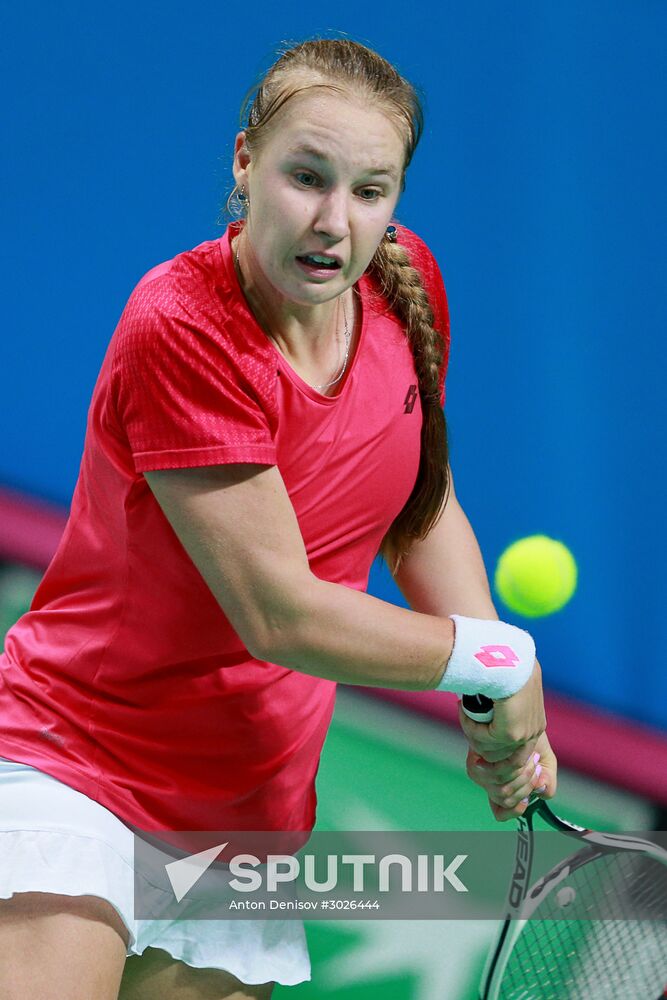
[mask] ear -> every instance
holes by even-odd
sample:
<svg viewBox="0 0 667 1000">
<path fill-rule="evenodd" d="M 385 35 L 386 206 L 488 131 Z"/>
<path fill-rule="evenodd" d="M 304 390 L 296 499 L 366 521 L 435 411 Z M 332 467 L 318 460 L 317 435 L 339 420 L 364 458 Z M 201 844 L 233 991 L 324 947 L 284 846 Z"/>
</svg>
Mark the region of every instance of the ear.
<svg viewBox="0 0 667 1000">
<path fill-rule="evenodd" d="M 246 142 L 246 135 L 245 131 L 240 131 L 236 136 L 234 148 L 233 171 L 235 181 L 238 186 L 247 185 L 248 180 L 247 169 L 250 163 L 251 157 Z"/>
</svg>

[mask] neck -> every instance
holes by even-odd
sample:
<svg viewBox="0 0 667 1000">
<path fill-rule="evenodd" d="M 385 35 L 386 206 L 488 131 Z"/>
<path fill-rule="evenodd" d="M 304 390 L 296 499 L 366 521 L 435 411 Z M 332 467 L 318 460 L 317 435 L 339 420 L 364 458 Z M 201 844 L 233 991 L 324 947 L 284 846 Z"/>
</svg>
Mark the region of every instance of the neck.
<svg viewBox="0 0 667 1000">
<path fill-rule="evenodd" d="M 336 376 L 345 355 L 349 353 L 351 334 L 354 329 L 355 297 L 352 287 L 335 299 L 313 306 L 305 306 L 276 295 L 274 288 L 269 301 L 267 285 L 258 267 L 253 267 L 252 251 L 241 233 L 232 241 L 232 254 L 239 281 L 245 297 L 257 321 L 267 335 L 298 372 L 307 371 L 310 375 L 304 379 L 314 385 L 329 381 Z M 346 326 L 348 331 L 347 343 L 345 336 Z"/>
</svg>

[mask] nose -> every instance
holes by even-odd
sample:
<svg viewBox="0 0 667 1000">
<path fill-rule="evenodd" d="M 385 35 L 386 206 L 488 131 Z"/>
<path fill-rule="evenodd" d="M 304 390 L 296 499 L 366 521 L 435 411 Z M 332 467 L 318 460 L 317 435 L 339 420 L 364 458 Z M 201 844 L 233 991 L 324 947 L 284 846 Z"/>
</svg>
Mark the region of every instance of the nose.
<svg viewBox="0 0 667 1000">
<path fill-rule="evenodd" d="M 314 224 L 314 231 L 329 238 L 333 241 L 339 241 L 348 236 L 350 231 L 347 192 L 342 189 L 332 189 L 320 200 Z"/>
</svg>

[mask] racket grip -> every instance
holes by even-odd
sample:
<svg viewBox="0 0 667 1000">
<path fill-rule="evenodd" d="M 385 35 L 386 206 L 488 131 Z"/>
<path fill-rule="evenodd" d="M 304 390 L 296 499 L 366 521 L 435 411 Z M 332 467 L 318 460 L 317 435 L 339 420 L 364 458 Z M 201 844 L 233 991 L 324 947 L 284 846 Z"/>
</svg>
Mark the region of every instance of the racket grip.
<svg viewBox="0 0 667 1000">
<path fill-rule="evenodd" d="M 475 722 L 482 723 L 488 723 L 492 721 L 494 714 L 494 704 L 492 699 L 480 694 L 474 695 L 463 695 L 461 703 L 464 713 Z"/>
</svg>

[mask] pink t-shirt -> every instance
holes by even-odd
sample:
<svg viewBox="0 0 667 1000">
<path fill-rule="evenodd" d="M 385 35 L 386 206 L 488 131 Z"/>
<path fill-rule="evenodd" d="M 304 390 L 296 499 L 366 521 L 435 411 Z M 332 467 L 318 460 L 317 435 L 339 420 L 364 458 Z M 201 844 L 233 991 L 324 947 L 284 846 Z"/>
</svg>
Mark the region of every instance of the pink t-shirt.
<svg viewBox="0 0 667 1000">
<path fill-rule="evenodd" d="M 234 223 L 220 240 L 209 241 L 149 271 L 133 291 L 111 341 L 93 393 L 79 477 L 64 535 L 29 610 L 9 632 L 0 664 L 0 755 L 38 767 L 103 804 L 125 821 L 146 830 L 309 830 L 315 819 L 315 776 L 335 697 L 335 683 L 250 657 L 161 511 L 143 476 L 144 471 L 232 463 L 277 464 L 291 498 L 315 576 L 363 591 L 382 538 L 410 494 L 418 468 L 421 415 L 413 363 L 403 330 L 368 276 L 358 282 L 363 318 L 360 340 L 342 389 L 336 397 L 323 397 L 299 378 L 257 325 L 238 284 L 231 256 Z M 448 339 L 447 303 L 441 277 L 430 252 L 417 237 L 401 227 L 398 236 L 423 274 L 439 327 Z"/>
</svg>

